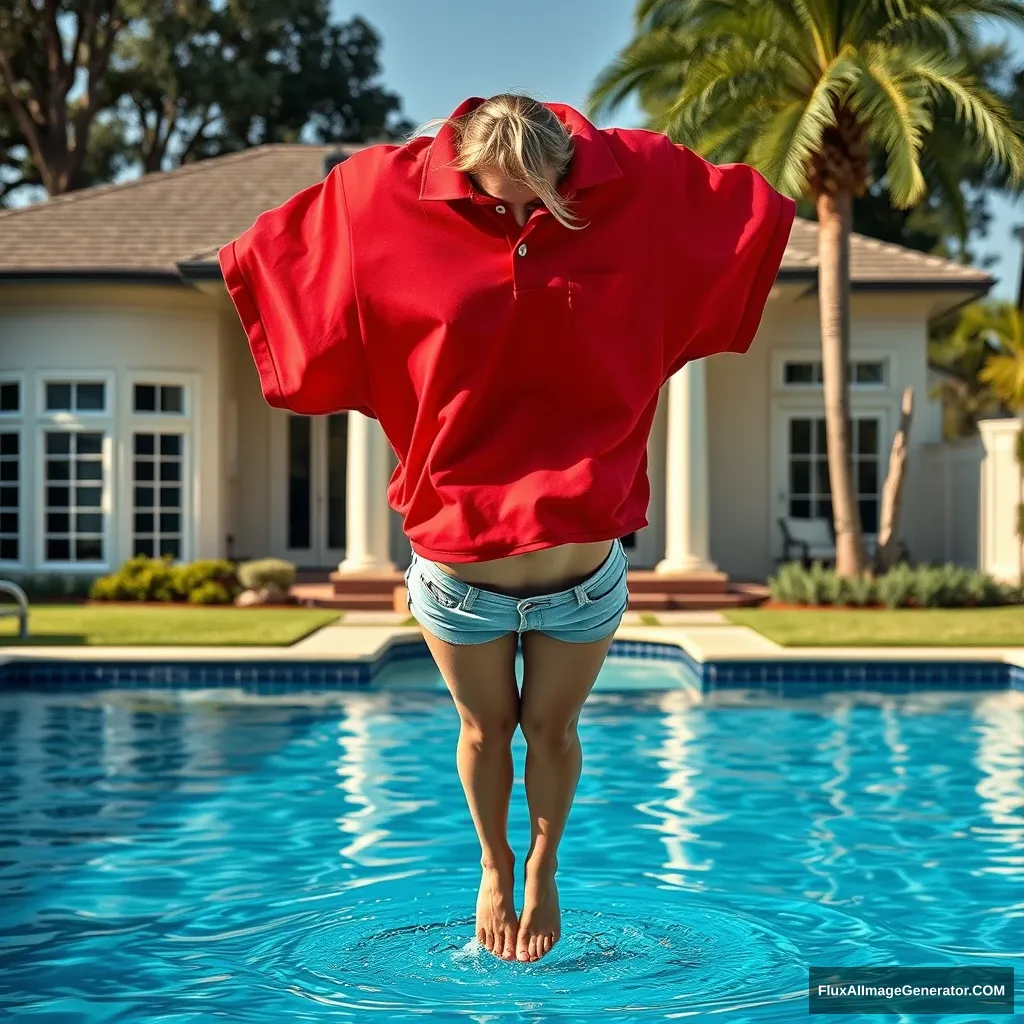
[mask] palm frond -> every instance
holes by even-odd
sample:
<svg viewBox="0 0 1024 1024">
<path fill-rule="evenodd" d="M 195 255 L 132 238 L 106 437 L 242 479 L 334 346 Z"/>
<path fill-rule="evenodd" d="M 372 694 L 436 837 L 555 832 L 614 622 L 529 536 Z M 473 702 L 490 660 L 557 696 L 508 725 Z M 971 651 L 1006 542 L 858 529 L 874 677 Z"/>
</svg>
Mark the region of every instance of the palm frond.
<svg viewBox="0 0 1024 1024">
<path fill-rule="evenodd" d="M 861 54 L 858 62 L 861 73 L 850 99 L 852 108 L 867 129 L 869 137 L 884 148 L 889 191 L 896 205 L 907 207 L 920 199 L 927 187 L 920 165 L 920 156 L 924 135 L 932 126 L 932 115 L 929 94 L 914 74 L 914 64 L 906 60 L 904 51 L 872 46 Z"/>
<path fill-rule="evenodd" d="M 792 196 L 797 196 L 803 191 L 808 165 L 813 155 L 820 147 L 825 129 L 836 124 L 835 112 L 838 101 L 856 80 L 857 68 L 851 53 L 844 52 L 831 61 L 808 98 L 800 97 L 785 105 L 764 127 L 761 135 L 751 150 L 750 159 L 776 187 Z"/>
<path fill-rule="evenodd" d="M 635 91 L 642 88 L 651 78 L 678 75 L 680 80 L 684 79 L 693 50 L 693 43 L 678 34 L 667 30 L 660 30 L 634 39 L 615 60 L 600 72 L 591 91 L 587 106 L 588 116 L 595 118 L 611 113 Z"/>
<path fill-rule="evenodd" d="M 1024 183 L 1024 141 L 1021 136 L 1021 127 L 1013 122 L 1006 105 L 989 90 L 979 84 L 960 61 L 946 54 L 933 52 L 916 54 L 914 73 L 929 86 L 933 94 L 944 93 L 953 100 L 959 117 L 977 133 L 978 140 L 994 159 L 1008 168 L 1014 182 L 1019 185 Z"/>
</svg>

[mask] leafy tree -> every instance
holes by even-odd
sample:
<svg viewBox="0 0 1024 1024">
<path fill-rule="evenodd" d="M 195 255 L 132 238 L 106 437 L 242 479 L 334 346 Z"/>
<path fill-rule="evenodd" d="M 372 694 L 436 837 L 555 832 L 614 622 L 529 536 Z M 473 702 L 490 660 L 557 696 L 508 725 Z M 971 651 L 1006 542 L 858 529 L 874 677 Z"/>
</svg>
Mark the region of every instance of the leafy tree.
<svg viewBox="0 0 1024 1024">
<path fill-rule="evenodd" d="M 0 10 L 0 179 L 0 196 L 37 183 L 53 195 L 111 178 L 132 168 L 151 171 L 268 142 L 365 141 L 402 134 L 410 125 L 398 119 L 400 100 L 378 83 L 380 38 L 363 19 L 333 22 L 325 0 L 8 0 Z"/>
<path fill-rule="evenodd" d="M 18 134 L 5 134 L 0 145 L 7 167 L 21 171 L 21 181 L 40 184 L 53 196 L 84 184 L 83 173 L 91 130 L 98 114 L 109 101 L 104 79 L 119 35 L 125 28 L 130 13 L 116 0 L 9 0 L 0 7 L 0 104 Z"/>
<path fill-rule="evenodd" d="M 853 199 L 864 195 L 872 181 L 872 153 L 884 154 L 883 186 L 896 207 L 909 208 L 921 202 L 928 190 L 923 168 L 928 162 L 952 181 L 956 171 L 940 145 L 933 145 L 937 114 L 952 110 L 960 146 L 1007 168 L 1015 181 L 1024 180 L 1024 143 L 1006 105 L 979 81 L 975 73 L 980 53 L 975 24 L 982 16 L 1024 24 L 1024 10 L 1018 0 L 769 0 L 639 0 L 636 37 L 598 79 L 589 105 L 595 116 L 632 93 L 657 112 L 651 124 L 715 162 L 743 160 L 757 167 L 780 191 L 812 200 L 817 214 L 819 303 L 829 471 L 836 539 L 836 570 L 843 576 L 861 575 L 868 563 L 852 470 L 849 433 L 849 237 L 853 222 Z"/>
</svg>

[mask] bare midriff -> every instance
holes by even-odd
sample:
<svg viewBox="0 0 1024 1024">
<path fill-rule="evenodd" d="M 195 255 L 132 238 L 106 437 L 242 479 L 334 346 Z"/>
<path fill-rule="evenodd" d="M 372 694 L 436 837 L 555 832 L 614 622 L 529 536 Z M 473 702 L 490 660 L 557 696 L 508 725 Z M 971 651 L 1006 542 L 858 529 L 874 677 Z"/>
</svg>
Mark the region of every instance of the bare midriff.
<svg viewBox="0 0 1024 1024">
<path fill-rule="evenodd" d="M 535 596 L 567 589 L 583 582 L 607 559 L 614 541 L 605 540 L 596 542 L 566 544 L 531 552 L 481 562 L 453 564 L 435 563 L 445 573 L 470 585 L 514 597 Z"/>
</svg>

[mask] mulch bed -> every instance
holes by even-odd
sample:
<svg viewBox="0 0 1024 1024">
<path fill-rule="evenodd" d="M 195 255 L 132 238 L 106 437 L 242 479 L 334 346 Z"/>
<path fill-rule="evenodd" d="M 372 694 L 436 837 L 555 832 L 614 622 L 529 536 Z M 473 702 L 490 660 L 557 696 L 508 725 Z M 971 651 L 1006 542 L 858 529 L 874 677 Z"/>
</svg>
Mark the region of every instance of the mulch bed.
<svg viewBox="0 0 1024 1024">
<path fill-rule="evenodd" d="M 290 610 L 301 609 L 310 607 L 297 602 L 289 604 L 274 604 L 243 606 L 236 606 L 232 603 L 222 604 L 195 604 L 183 601 L 179 602 L 145 601 L 111 601 L 60 599 L 44 601 L 29 602 L 33 604 L 49 603 L 54 604 L 78 604 L 91 607 L 120 608 L 158 607 L 164 608 L 202 610 L 234 608 L 238 610 L 267 609 L 283 609 Z"/>
</svg>

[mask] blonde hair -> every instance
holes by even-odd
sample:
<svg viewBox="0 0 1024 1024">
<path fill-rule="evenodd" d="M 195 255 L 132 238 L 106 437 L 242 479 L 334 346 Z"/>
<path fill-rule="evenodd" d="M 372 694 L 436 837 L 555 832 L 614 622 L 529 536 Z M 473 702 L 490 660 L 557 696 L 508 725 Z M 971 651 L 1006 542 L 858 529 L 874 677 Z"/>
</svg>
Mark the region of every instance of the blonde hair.
<svg viewBox="0 0 1024 1024">
<path fill-rule="evenodd" d="M 583 226 L 546 175 L 553 170 L 558 181 L 569 168 L 574 152 L 574 145 L 570 131 L 549 108 L 526 95 L 500 94 L 486 100 L 470 113 L 439 123 L 450 125 L 455 133 L 457 156 L 453 167 L 469 174 L 486 169 L 497 169 L 512 181 L 533 191 L 556 219 L 567 228 L 577 230 Z"/>
</svg>

